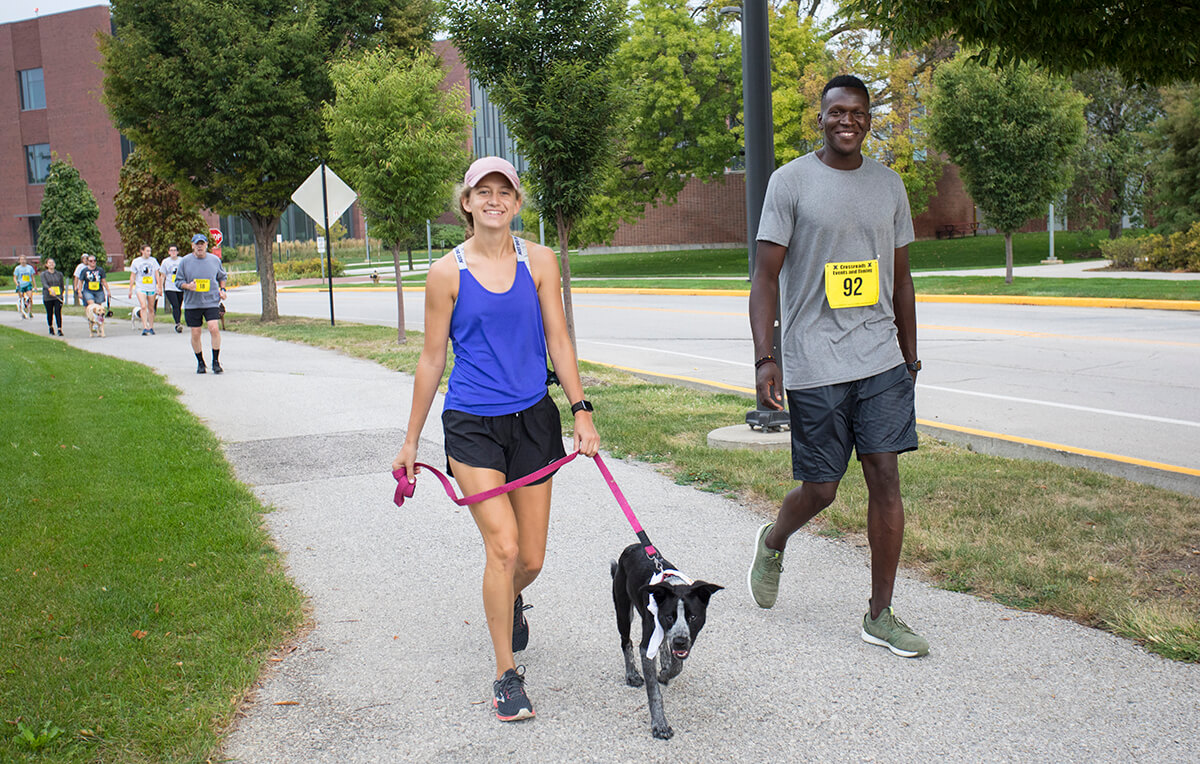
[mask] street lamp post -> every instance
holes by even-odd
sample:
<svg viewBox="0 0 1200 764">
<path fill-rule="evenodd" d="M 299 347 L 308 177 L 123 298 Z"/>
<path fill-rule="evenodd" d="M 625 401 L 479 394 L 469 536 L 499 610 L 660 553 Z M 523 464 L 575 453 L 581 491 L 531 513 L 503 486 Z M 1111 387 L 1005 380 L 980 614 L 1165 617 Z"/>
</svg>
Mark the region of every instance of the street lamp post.
<svg viewBox="0 0 1200 764">
<path fill-rule="evenodd" d="M 743 117 L 745 132 L 745 172 L 748 262 L 748 269 L 752 280 L 755 267 L 757 232 L 768 183 L 775 166 L 771 93 L 771 79 L 767 0 L 746 0 L 741 7 L 743 80 Z M 746 414 L 746 423 L 753 429 L 777 431 L 790 422 L 787 412 L 768 409 L 760 403 Z M 782 355 L 780 351 L 780 310 L 777 306 L 771 353 L 778 361 L 782 371 Z"/>
</svg>

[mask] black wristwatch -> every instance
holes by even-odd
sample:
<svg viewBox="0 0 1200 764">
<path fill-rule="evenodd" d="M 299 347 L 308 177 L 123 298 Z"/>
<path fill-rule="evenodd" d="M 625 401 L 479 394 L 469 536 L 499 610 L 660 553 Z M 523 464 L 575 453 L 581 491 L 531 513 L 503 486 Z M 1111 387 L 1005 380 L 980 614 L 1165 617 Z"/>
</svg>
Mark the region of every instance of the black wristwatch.
<svg viewBox="0 0 1200 764">
<path fill-rule="evenodd" d="M 585 399 L 576 403 L 571 406 L 571 413 L 574 415 L 581 411 L 592 412 L 594 409 L 592 403 Z"/>
<path fill-rule="evenodd" d="M 905 365 L 908 371 L 913 372 L 919 372 L 922 367 L 922 363 L 919 359 L 913 362 L 906 362 Z"/>
</svg>

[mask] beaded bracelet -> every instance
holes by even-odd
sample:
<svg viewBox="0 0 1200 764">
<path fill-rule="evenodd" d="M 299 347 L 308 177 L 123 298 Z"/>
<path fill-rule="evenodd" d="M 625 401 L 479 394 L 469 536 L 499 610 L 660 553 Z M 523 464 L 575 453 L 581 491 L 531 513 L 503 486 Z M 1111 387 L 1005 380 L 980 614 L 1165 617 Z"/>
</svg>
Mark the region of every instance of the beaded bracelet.
<svg viewBox="0 0 1200 764">
<path fill-rule="evenodd" d="M 776 358 L 772 355 L 766 355 L 756 360 L 754 365 L 756 369 L 767 363 L 775 363 L 777 362 Z"/>
</svg>

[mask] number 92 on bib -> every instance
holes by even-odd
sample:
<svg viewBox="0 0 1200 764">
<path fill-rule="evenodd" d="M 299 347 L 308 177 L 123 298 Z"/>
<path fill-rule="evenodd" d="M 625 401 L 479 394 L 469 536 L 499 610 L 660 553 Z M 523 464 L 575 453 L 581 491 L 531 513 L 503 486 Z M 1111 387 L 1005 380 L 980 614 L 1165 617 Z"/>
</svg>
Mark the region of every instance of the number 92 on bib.
<svg viewBox="0 0 1200 764">
<path fill-rule="evenodd" d="M 826 263 L 825 268 L 825 289 L 828 302 L 831 308 L 836 309 L 876 305 L 879 300 L 879 272 L 877 259 L 863 261 Z"/>
</svg>

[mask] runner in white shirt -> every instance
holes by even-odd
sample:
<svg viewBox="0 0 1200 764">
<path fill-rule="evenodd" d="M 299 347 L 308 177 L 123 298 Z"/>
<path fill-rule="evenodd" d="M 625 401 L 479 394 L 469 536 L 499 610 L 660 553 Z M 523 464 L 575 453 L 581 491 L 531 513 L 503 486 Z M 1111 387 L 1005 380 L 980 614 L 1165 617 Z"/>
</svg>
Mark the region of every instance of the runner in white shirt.
<svg viewBox="0 0 1200 764">
<path fill-rule="evenodd" d="M 158 273 L 159 291 L 164 297 L 171 310 L 175 325 L 175 331 L 181 334 L 182 328 L 180 323 L 182 304 L 182 291 L 176 283 L 176 274 L 181 261 L 177 245 L 171 245 L 168 250 L 168 257 L 161 262 Z"/>
<path fill-rule="evenodd" d="M 129 296 L 131 299 L 136 291 L 140 312 L 143 336 L 155 334 L 153 329 L 156 299 L 159 293 L 158 273 L 160 264 L 151 256 L 151 246 L 143 245 L 140 250 L 140 256 L 132 261 L 130 268 Z"/>
</svg>

